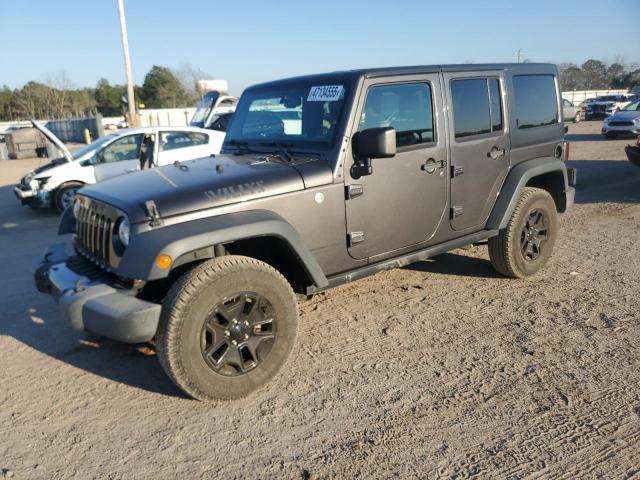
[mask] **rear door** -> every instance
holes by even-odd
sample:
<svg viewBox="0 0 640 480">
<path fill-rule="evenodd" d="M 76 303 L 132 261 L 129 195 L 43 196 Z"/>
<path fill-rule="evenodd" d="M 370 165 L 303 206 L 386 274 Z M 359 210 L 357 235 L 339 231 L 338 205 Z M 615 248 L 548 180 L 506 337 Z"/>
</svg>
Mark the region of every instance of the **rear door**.
<svg viewBox="0 0 640 480">
<path fill-rule="evenodd" d="M 505 87 L 502 71 L 489 72 L 447 72 L 443 74 L 448 105 L 447 113 L 450 127 L 448 131 L 452 166 L 450 223 L 454 230 L 478 229 L 484 226 L 494 204 L 510 165 L 510 146 L 506 116 Z"/>
<path fill-rule="evenodd" d="M 355 179 L 346 173 L 346 203 L 348 251 L 353 258 L 361 259 L 384 255 L 399 249 L 425 243 L 432 237 L 443 217 L 447 199 L 447 157 L 439 74 L 433 74 L 386 78 L 377 78 L 365 80 L 356 116 L 358 120 L 352 131 L 352 135 L 361 130 L 379 127 L 394 127 L 396 131 L 397 154 L 392 158 L 372 159 L 372 174 Z"/>
<path fill-rule="evenodd" d="M 143 138 L 143 134 L 137 134 L 133 135 L 127 135 L 112 142 L 97 154 L 98 161 L 94 167 L 95 175 L 98 182 L 124 174 L 136 171 L 140 169 L 140 152 Z"/>
<path fill-rule="evenodd" d="M 208 133 L 188 131 L 170 130 L 172 131 L 160 131 L 160 141 L 158 149 L 158 159 L 157 164 L 160 166 L 170 164 L 176 161 L 182 161 L 189 160 L 210 155 L 209 137 Z"/>
</svg>

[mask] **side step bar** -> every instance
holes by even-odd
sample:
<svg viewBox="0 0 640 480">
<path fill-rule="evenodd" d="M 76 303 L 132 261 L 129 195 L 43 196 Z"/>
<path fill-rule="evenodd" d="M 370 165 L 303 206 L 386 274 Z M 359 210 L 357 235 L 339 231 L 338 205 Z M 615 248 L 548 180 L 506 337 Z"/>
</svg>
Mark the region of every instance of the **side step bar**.
<svg viewBox="0 0 640 480">
<path fill-rule="evenodd" d="M 348 283 L 389 269 L 398 268 L 442 254 L 454 249 L 459 248 L 480 241 L 485 240 L 498 234 L 499 230 L 494 230 L 484 230 L 448 241 L 444 243 L 440 244 L 407 254 L 378 262 L 350 271 L 328 277 L 328 286 L 320 289 L 313 285 L 307 286 L 306 291 L 307 296 L 330 288 Z"/>
</svg>

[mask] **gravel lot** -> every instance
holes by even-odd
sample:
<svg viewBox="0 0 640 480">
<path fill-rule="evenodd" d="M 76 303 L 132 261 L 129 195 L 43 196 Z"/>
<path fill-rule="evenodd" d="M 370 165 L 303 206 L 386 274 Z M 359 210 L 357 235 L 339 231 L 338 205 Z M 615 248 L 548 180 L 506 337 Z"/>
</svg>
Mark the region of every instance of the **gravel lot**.
<svg viewBox="0 0 640 480">
<path fill-rule="evenodd" d="M 46 245 L 55 242 L 56 214 L 19 207 L 11 185 L 39 161 L 0 161 L 0 249 L 2 261 L 0 308 L 0 468 L 18 478 L 382 478 L 397 477 L 446 478 L 640 478 L 640 298 L 640 170 L 626 161 L 623 148 L 630 140 L 602 141 L 598 121 L 570 125 L 572 165 L 579 167 L 577 205 L 560 219 L 562 228 L 552 261 L 538 276 L 522 281 L 500 278 L 491 270 L 485 246 L 459 250 L 407 268 L 389 271 L 319 295 L 301 305 L 300 340 L 285 371 L 266 388 L 241 401 L 216 404 L 194 402 L 180 393 L 163 373 L 151 347 L 91 341 L 61 323 L 53 300 L 34 291 L 30 268 Z"/>
</svg>

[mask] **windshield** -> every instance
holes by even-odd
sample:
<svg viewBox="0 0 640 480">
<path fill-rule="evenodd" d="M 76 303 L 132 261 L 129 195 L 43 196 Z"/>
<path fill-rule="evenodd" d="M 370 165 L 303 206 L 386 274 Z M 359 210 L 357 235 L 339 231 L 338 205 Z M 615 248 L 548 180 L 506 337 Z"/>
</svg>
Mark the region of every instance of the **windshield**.
<svg viewBox="0 0 640 480">
<path fill-rule="evenodd" d="M 640 109 L 640 101 L 637 101 L 628 105 L 621 110 L 625 111 L 639 111 Z"/>
<path fill-rule="evenodd" d="M 329 84 L 318 80 L 314 82 L 294 83 L 261 88 L 247 91 L 243 94 L 229 126 L 226 138 L 228 143 L 241 142 L 282 142 L 291 146 L 304 146 L 312 148 L 329 148 L 333 143 L 341 120 L 348 88 L 348 81 L 334 81 Z"/>
<path fill-rule="evenodd" d="M 77 160 L 86 155 L 101 148 L 101 147 L 115 138 L 118 134 L 110 134 L 105 136 L 101 137 L 90 144 L 84 147 L 77 151 L 72 154 L 73 158 Z"/>
<path fill-rule="evenodd" d="M 214 107 L 217 100 L 220 94 L 217 92 L 207 92 L 203 97 L 196 107 L 196 110 L 191 120 L 190 125 L 202 128 L 205 126 L 205 123 L 210 113 Z"/>
</svg>

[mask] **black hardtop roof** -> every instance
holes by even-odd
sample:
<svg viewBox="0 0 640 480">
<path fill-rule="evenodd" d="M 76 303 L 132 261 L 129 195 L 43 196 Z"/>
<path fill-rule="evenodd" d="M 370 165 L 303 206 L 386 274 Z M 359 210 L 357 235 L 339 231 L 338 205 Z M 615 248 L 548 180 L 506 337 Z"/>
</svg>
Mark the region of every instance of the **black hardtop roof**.
<svg viewBox="0 0 640 480">
<path fill-rule="evenodd" d="M 525 72 L 528 70 L 548 70 L 549 73 L 557 71 L 555 64 L 545 63 L 489 63 L 487 64 L 457 64 L 435 65 L 409 66 L 358 69 L 300 76 L 280 79 L 255 85 L 248 88 L 262 88 L 291 82 L 320 81 L 328 82 L 334 79 L 344 79 L 357 80 L 361 78 L 372 78 L 384 76 L 418 74 L 444 72 L 458 72 L 497 70 L 516 70 Z"/>
</svg>

